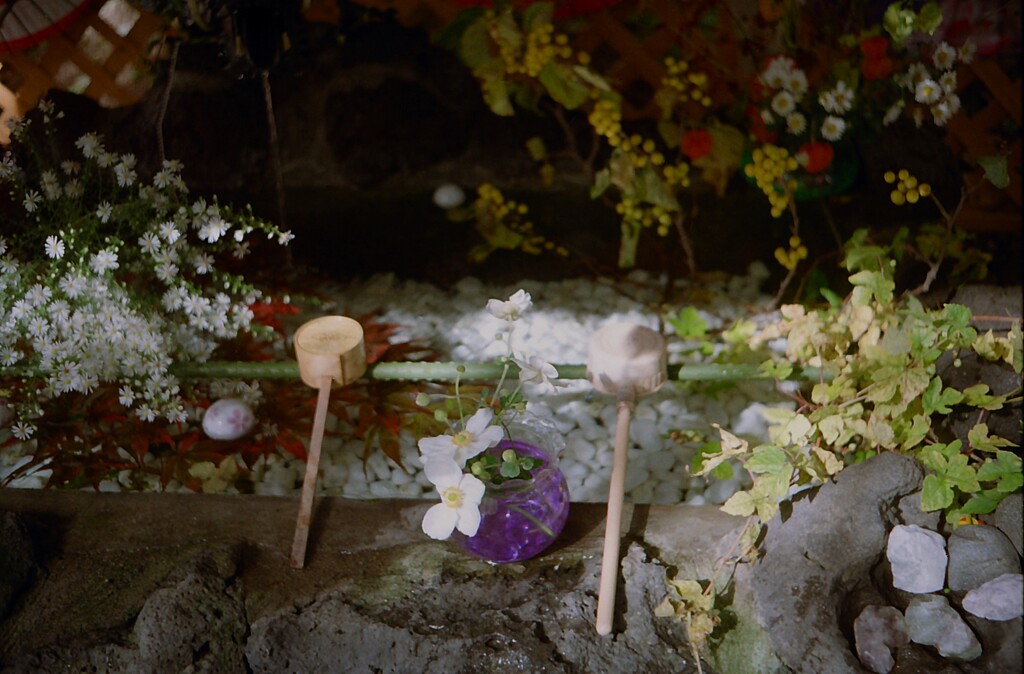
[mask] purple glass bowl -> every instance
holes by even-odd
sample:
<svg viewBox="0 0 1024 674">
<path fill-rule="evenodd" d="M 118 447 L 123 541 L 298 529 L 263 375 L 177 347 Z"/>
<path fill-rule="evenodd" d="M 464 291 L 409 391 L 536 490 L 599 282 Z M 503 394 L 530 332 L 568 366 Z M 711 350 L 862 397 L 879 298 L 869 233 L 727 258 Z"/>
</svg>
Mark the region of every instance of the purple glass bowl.
<svg viewBox="0 0 1024 674">
<path fill-rule="evenodd" d="M 513 449 L 521 456 L 529 456 L 543 461 L 543 465 L 533 471 L 533 478 L 529 480 L 509 480 L 499 485 L 489 485 L 480 505 L 481 523 L 476 536 L 468 537 L 456 531 L 453 536 L 458 545 L 468 553 L 494 563 L 515 562 L 533 557 L 551 545 L 564 528 L 568 515 L 570 500 L 567 483 L 563 473 L 544 449 L 528 443 L 506 439 L 487 451 L 499 457 L 507 449 Z"/>
</svg>

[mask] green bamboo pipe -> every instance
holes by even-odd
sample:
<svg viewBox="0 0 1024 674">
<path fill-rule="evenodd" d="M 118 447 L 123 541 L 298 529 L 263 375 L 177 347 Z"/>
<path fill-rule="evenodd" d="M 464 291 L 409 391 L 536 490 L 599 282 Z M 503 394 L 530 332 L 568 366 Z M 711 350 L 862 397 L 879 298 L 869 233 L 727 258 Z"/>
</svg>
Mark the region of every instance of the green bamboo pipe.
<svg viewBox="0 0 1024 674">
<path fill-rule="evenodd" d="M 457 377 L 462 381 L 486 381 L 500 378 L 505 366 L 498 362 L 471 363 L 406 361 L 382 362 L 371 365 L 364 376 L 377 381 L 454 381 Z M 299 371 L 296 361 L 249 362 L 212 361 L 204 363 L 174 363 L 169 369 L 170 374 L 183 378 L 299 379 Z M 771 378 L 755 364 L 692 364 L 668 366 L 669 379 L 688 381 L 727 382 Z M 555 365 L 561 379 L 586 379 L 586 365 Z M 805 380 L 832 379 L 827 373 L 823 375 L 821 369 L 795 367 L 790 379 Z M 517 377 L 519 368 L 513 363 L 509 363 L 508 377 Z"/>
</svg>

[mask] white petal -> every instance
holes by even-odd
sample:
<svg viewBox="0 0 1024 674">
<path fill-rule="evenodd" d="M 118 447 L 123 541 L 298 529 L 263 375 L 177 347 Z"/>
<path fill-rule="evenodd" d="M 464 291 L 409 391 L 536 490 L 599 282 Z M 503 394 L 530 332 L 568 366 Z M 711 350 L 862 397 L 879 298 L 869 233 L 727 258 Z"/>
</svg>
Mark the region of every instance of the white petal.
<svg viewBox="0 0 1024 674">
<path fill-rule="evenodd" d="M 466 504 L 452 512 L 457 512 L 457 527 L 460 532 L 470 537 L 475 536 L 478 531 L 481 519 L 480 513 L 476 504 Z"/>
<path fill-rule="evenodd" d="M 422 531 L 432 538 L 438 540 L 444 540 L 450 537 L 459 518 L 458 511 L 443 504 L 436 504 L 427 511 L 422 522 Z"/>
<path fill-rule="evenodd" d="M 422 438 L 418 441 L 418 446 L 421 452 L 425 455 L 439 455 L 448 456 L 449 458 L 453 457 L 456 449 L 452 441 L 452 437 L 448 435 Z"/>
<path fill-rule="evenodd" d="M 466 424 L 466 430 L 476 438 L 489 425 L 493 417 L 493 413 L 491 409 L 485 407 L 480 409 L 470 418 Z"/>
<path fill-rule="evenodd" d="M 495 445 L 504 437 L 504 432 L 502 428 L 498 426 L 491 426 L 475 437 L 478 443 L 484 445 L 480 451 L 482 451 Z"/>
<path fill-rule="evenodd" d="M 458 484 L 463 475 L 459 465 L 452 459 L 444 457 L 427 457 L 424 463 L 424 472 L 429 481 L 437 487 L 439 491 L 445 488 L 454 486 Z"/>
<path fill-rule="evenodd" d="M 482 481 L 470 474 L 464 474 L 459 483 L 459 488 L 463 493 L 464 499 L 464 503 L 471 503 L 475 505 L 479 504 L 483 497 L 485 492 L 485 486 Z"/>
</svg>

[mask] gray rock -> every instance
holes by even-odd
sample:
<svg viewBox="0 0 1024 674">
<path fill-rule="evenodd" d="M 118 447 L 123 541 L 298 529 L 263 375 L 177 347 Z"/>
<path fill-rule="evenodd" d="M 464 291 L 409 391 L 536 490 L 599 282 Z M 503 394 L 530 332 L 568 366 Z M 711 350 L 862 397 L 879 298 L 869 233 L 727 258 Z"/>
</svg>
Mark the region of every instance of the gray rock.
<svg viewBox="0 0 1024 674">
<path fill-rule="evenodd" d="M 905 617 L 910 639 L 916 643 L 935 647 L 941 656 L 960 660 L 969 661 L 978 658 L 982 652 L 981 644 L 969 627 L 950 605 L 945 597 L 937 595 L 921 595 L 912 600 L 905 613 Z"/>
<path fill-rule="evenodd" d="M 987 523 L 1000 529 L 1012 542 L 1019 556 L 1024 557 L 1024 515 L 1022 511 L 1024 507 L 1024 496 L 1019 492 L 1007 496 L 1000 503 L 996 510 L 985 519 Z"/>
<path fill-rule="evenodd" d="M 778 516 L 769 523 L 764 545 L 765 553 L 755 573 L 752 585 L 756 597 L 758 618 L 768 632 L 777 654 L 793 671 L 820 674 L 863 671 L 839 625 L 839 608 L 856 588 L 869 584 L 871 570 L 881 559 L 899 499 L 917 490 L 923 475 L 920 465 L 911 458 L 893 453 L 884 453 L 865 462 L 845 469 L 834 482 L 824 485 L 814 494 L 796 501 L 787 517 Z"/>
<path fill-rule="evenodd" d="M 949 560 L 948 577 L 948 586 L 955 592 L 965 592 L 975 588 L 1005 573 L 1019 573 L 1021 568 L 1019 558 L 1010 540 L 1000 531 L 993 527 L 981 525 L 965 525 L 954 530 L 948 541 Z"/>
<path fill-rule="evenodd" d="M 859 659 L 869 670 L 878 674 L 889 674 L 895 663 L 891 649 L 909 643 L 909 636 L 903 614 L 894 607 L 873 605 L 865 607 L 854 622 L 855 645 Z"/>
<path fill-rule="evenodd" d="M 1024 615 L 1024 575 L 1007 573 L 997 577 L 968 592 L 962 602 L 963 609 L 974 615 L 992 621 L 1006 621 L 1015 619 Z"/>
<path fill-rule="evenodd" d="M 35 553 L 31 538 L 21 517 L 14 512 L 1 512 L 0 517 L 0 621 L 5 617 L 14 599 L 29 581 L 36 569 Z"/>
<path fill-rule="evenodd" d="M 938 530 L 941 519 L 941 511 L 924 512 L 921 507 L 921 492 L 918 491 L 903 498 L 899 501 L 899 512 L 901 523 L 909 525 L 917 525 L 923 528 L 933 530 Z"/>
<path fill-rule="evenodd" d="M 891 531 L 888 538 L 886 554 L 891 566 L 894 586 L 899 589 L 915 593 L 925 593 L 940 590 L 945 584 L 947 557 L 945 547 L 945 540 L 939 533 L 914 525 L 896 525 Z"/>
</svg>

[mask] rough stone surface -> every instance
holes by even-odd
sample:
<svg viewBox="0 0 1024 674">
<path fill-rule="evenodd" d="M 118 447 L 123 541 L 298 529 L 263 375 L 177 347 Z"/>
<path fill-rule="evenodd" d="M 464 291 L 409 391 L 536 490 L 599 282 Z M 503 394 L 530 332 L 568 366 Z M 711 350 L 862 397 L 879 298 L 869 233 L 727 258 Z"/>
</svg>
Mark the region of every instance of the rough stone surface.
<svg viewBox="0 0 1024 674">
<path fill-rule="evenodd" d="M 1024 507 L 1024 496 L 1020 493 L 1015 493 L 1004 498 L 994 512 L 985 519 L 989 524 L 998 528 L 1010 539 L 1019 556 L 1024 557 L 1024 515 L 1022 511 Z"/>
<path fill-rule="evenodd" d="M 941 511 L 926 512 L 921 509 L 921 499 L 922 493 L 918 491 L 899 500 L 899 515 L 902 524 L 909 525 L 916 525 L 926 529 L 937 530 L 941 521 Z"/>
<path fill-rule="evenodd" d="M 0 619 L 3 619 L 10 609 L 15 598 L 30 580 L 36 568 L 35 553 L 29 534 L 22 520 L 17 514 L 10 512 L 0 512 Z"/>
<path fill-rule="evenodd" d="M 574 504 L 565 531 L 553 548 L 525 563 L 493 566 L 464 554 L 453 544 L 424 538 L 418 524 L 430 503 L 317 499 L 305 569 L 292 571 L 288 563 L 298 498 L 167 495 L 0 490 L 0 510 L 50 522 L 59 534 L 54 553 L 41 561 L 40 579 L 24 590 L 17 610 L 0 623 L 0 673 L 43 674 L 71 671 L 123 673 L 201 672 L 230 674 L 248 672 L 576 672 L 650 671 L 689 674 L 697 670 L 681 620 L 655 617 L 652 609 L 665 598 L 667 573 L 709 578 L 722 551 L 734 540 L 743 522 L 712 507 L 625 506 L 622 561 L 614 635 L 602 638 L 593 628 L 606 507 L 599 504 Z M 749 643 L 768 644 L 752 615 L 742 616 L 732 607 L 726 639 L 742 634 Z M 758 661 L 749 660 L 736 671 L 757 671 Z M 703 672 L 720 671 L 711 663 L 704 663 Z"/>
<path fill-rule="evenodd" d="M 941 590 L 945 583 L 947 560 L 945 539 L 938 533 L 915 525 L 897 525 L 889 532 L 886 554 L 891 566 L 894 587 L 913 593 L 925 593 Z"/>
<path fill-rule="evenodd" d="M 905 617 L 910 639 L 916 643 L 935 647 L 941 656 L 968 661 L 976 659 L 982 652 L 981 644 L 969 627 L 950 605 L 945 597 L 937 595 L 920 595 L 912 600 L 905 613 Z"/>
<path fill-rule="evenodd" d="M 869 670 L 878 674 L 889 674 L 895 663 L 891 649 L 909 643 L 909 638 L 903 614 L 894 607 L 873 605 L 865 607 L 854 622 L 855 645 L 859 659 Z"/>
<path fill-rule="evenodd" d="M 963 609 L 976 616 L 995 621 L 1006 621 L 1021 617 L 1024 613 L 1024 577 L 1020 573 L 1012 574 L 1008 573 L 997 577 L 968 592 L 962 602 Z"/>
<path fill-rule="evenodd" d="M 862 671 L 847 638 L 840 629 L 840 612 L 853 589 L 870 584 L 870 570 L 881 560 L 889 527 L 894 523 L 898 500 L 920 488 L 923 473 L 918 463 L 905 456 L 886 453 L 844 470 L 834 483 L 824 485 L 814 494 L 795 502 L 788 516 L 778 516 L 770 522 L 764 544 L 765 553 L 752 582 L 761 623 L 767 629 L 777 654 L 793 671 L 820 674 Z"/>
<path fill-rule="evenodd" d="M 981 525 L 960 526 L 953 531 L 948 540 L 949 557 L 948 586 L 953 592 L 967 592 L 1005 573 L 1020 573 L 1021 568 L 1019 558 L 1011 542 L 1002 532 L 993 527 Z"/>
</svg>

